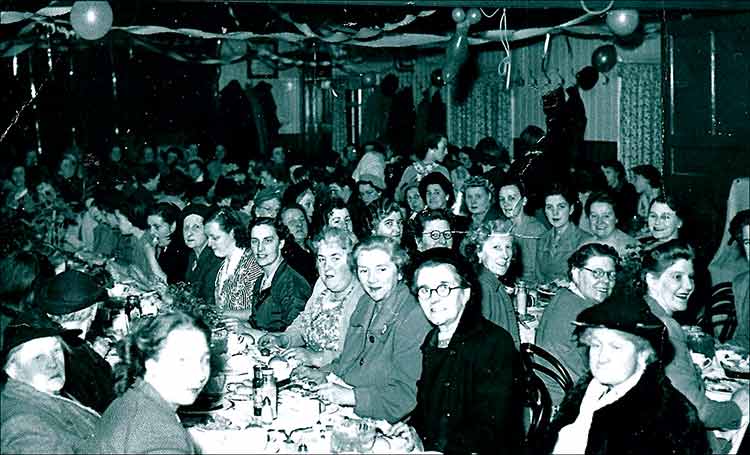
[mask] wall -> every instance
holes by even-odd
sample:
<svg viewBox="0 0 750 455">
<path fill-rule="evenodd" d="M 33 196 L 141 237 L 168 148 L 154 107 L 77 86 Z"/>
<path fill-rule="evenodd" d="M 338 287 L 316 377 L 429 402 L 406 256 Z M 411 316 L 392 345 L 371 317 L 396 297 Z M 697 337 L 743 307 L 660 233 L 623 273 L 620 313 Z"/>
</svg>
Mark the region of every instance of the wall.
<svg viewBox="0 0 750 455">
<path fill-rule="evenodd" d="M 222 66 L 218 83 L 220 92 L 231 80 L 237 79 L 244 88 L 252 87 L 263 80 L 272 86 L 272 91 L 277 107 L 277 114 L 281 123 L 280 134 L 300 134 L 302 130 L 302 99 L 301 70 L 296 68 L 280 71 L 277 78 L 262 79 L 256 78 L 249 78 L 247 72 L 248 61 L 243 61 L 236 63 Z M 244 48 L 247 44 L 243 41 L 235 41 L 227 40 L 222 43 L 222 56 L 228 56 L 240 54 L 245 52 Z M 279 52 L 285 52 L 286 42 L 279 41 Z"/>
<path fill-rule="evenodd" d="M 528 124 L 534 124 L 545 129 L 545 118 L 542 109 L 541 96 L 559 84 L 561 74 L 567 88 L 573 83 L 575 73 L 583 67 L 591 64 L 591 55 L 596 48 L 607 43 L 601 40 L 570 38 L 571 51 L 570 55 L 564 37 L 558 36 L 551 39 L 548 52 L 548 73 L 553 83 L 548 85 L 541 68 L 544 46 L 543 41 L 512 51 L 514 74 L 523 79 L 524 85 L 515 87 L 512 91 L 513 114 L 513 133 L 516 138 Z M 617 142 L 619 138 L 619 80 L 616 66 L 605 75 L 601 75 L 596 87 L 587 92 L 582 91 L 581 96 L 586 107 L 588 121 L 585 139 L 592 141 L 608 141 Z M 661 60 L 660 35 L 656 34 L 645 40 L 640 47 L 633 50 L 618 48 L 618 63 L 650 63 L 659 64 Z M 539 83 L 537 87 L 532 87 L 534 78 Z"/>
</svg>

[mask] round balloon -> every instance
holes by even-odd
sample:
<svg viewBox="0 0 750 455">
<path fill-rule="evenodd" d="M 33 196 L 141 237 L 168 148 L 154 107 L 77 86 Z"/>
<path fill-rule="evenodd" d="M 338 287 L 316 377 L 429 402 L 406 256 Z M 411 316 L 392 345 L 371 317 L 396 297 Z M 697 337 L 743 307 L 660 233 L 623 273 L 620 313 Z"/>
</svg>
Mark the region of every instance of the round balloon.
<svg viewBox="0 0 750 455">
<path fill-rule="evenodd" d="M 601 73 L 605 73 L 611 70 L 617 62 L 617 54 L 615 46 L 611 44 L 599 46 L 592 54 L 592 66 Z"/>
<path fill-rule="evenodd" d="M 463 9 L 461 8 L 454 8 L 452 11 L 452 19 L 453 19 L 455 23 L 460 23 L 464 21 L 466 17 L 466 15 Z"/>
<path fill-rule="evenodd" d="M 479 9 L 477 8 L 470 8 L 466 16 L 470 24 L 474 25 L 481 21 L 482 15 Z"/>
<path fill-rule="evenodd" d="M 639 14 L 637 10 L 629 9 L 619 9 L 617 10 L 613 10 L 607 13 L 606 22 L 613 33 L 621 37 L 629 35 L 635 31 L 639 23 Z"/>
<path fill-rule="evenodd" d="M 373 73 L 367 73 L 362 76 L 362 82 L 365 87 L 371 87 L 375 86 L 377 82 L 377 78 L 375 74 Z"/>
<path fill-rule="evenodd" d="M 71 24 L 73 28 L 81 38 L 88 40 L 96 40 L 105 36 L 112 26 L 113 20 L 113 12 L 108 2 L 104 1 L 76 1 L 71 8 L 70 16 Z"/>
</svg>

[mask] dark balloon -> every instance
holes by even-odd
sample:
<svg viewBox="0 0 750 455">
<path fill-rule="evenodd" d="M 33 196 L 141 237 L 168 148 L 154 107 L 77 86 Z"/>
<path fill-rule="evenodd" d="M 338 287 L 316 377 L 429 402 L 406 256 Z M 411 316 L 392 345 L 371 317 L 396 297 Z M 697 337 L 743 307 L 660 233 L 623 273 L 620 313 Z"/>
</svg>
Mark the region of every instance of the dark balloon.
<svg viewBox="0 0 750 455">
<path fill-rule="evenodd" d="M 450 83 L 457 74 L 463 64 L 464 64 L 468 57 L 468 27 L 458 26 L 456 32 L 451 40 L 449 41 L 446 52 L 446 61 L 443 74 L 444 83 Z"/>
<path fill-rule="evenodd" d="M 617 61 L 617 54 L 615 46 L 611 44 L 599 46 L 592 54 L 592 66 L 601 73 L 605 73 L 611 70 L 615 65 Z"/>
<path fill-rule="evenodd" d="M 576 82 L 579 87 L 583 90 L 589 90 L 595 86 L 598 81 L 599 75 L 597 70 L 591 66 L 584 66 L 576 75 Z"/>
</svg>

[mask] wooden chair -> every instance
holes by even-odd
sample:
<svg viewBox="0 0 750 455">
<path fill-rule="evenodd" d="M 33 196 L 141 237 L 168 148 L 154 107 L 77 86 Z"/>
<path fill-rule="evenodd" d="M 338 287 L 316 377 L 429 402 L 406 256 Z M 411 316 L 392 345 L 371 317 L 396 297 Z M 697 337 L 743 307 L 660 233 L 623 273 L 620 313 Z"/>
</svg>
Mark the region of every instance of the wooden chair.
<svg viewBox="0 0 750 455">
<path fill-rule="evenodd" d="M 737 326 L 737 318 L 733 292 L 731 287 L 731 283 L 726 282 L 713 286 L 709 306 L 706 312 L 698 321 L 698 325 L 706 328 L 710 328 L 710 333 L 720 342 L 725 342 L 733 336 Z M 710 318 L 707 322 L 706 318 Z"/>
<path fill-rule="evenodd" d="M 529 343 L 522 343 L 520 349 L 523 357 L 528 357 L 532 359 L 533 369 L 551 378 L 560 385 L 561 388 L 565 391 L 569 390 L 573 385 L 573 380 L 562 363 L 550 353 L 537 345 Z M 535 356 L 543 359 L 546 363 L 541 363 L 535 360 Z"/>
</svg>

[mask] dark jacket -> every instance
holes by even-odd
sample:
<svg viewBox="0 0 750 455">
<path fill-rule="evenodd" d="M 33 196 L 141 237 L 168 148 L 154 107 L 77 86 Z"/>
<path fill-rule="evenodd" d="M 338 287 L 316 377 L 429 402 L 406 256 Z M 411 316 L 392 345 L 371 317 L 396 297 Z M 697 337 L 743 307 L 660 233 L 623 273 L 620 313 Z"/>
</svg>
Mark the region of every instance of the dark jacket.
<svg viewBox="0 0 750 455">
<path fill-rule="evenodd" d="M 634 455 L 649 454 L 674 454 L 689 455 L 710 453 L 705 430 L 698 417 L 695 407 L 671 385 L 658 364 L 650 364 L 637 384 L 617 401 L 594 412 L 585 453 L 590 455 L 599 454 L 630 454 Z M 569 391 L 560 407 L 555 419 L 550 426 L 550 431 L 546 440 L 544 453 L 550 453 L 553 449 L 560 429 L 574 422 L 578 416 L 582 400 L 592 376 L 586 376 Z"/>
<path fill-rule="evenodd" d="M 215 284 L 217 275 L 222 263 L 223 259 L 216 256 L 211 248 L 205 247 L 198 258 L 195 251 L 191 250 L 188 256 L 187 267 L 185 273 L 185 282 L 191 284 L 196 295 L 203 298 L 206 303 L 213 306 L 215 303 Z"/>
<path fill-rule="evenodd" d="M 316 267 L 316 258 L 315 254 L 304 249 L 294 241 L 286 241 L 282 252 L 283 258 L 288 262 L 289 266 L 303 276 L 310 286 L 314 286 L 314 285 L 318 278 L 318 271 Z"/>
<path fill-rule="evenodd" d="M 173 238 L 165 249 L 159 246 L 155 247 L 163 249 L 158 256 L 157 261 L 167 277 L 169 284 L 185 281 L 185 273 L 187 266 L 189 250 L 181 238 Z"/>
<path fill-rule="evenodd" d="M 115 398 L 113 373 L 111 367 L 86 341 L 76 337 L 66 337 L 65 341 L 70 349 L 65 352 L 65 360 L 66 380 L 62 392 L 70 395 L 84 405 L 102 414 Z"/>
<path fill-rule="evenodd" d="M 176 410 L 166 402 L 152 386 L 143 380 L 139 380 L 126 392 L 115 400 L 103 415 L 97 427 L 95 436 L 85 447 L 87 453 L 137 454 L 154 453 L 192 454 L 198 452 L 196 445 L 177 417 Z"/>
<path fill-rule="evenodd" d="M 512 338 L 505 330 L 482 318 L 480 301 L 476 301 L 473 310 L 469 303 L 447 348 L 442 349 L 437 347 L 438 328 L 434 328 L 427 336 L 422 346 L 423 361 L 422 373 L 417 385 L 417 404 L 410 421 L 423 441 L 425 450 L 434 450 L 446 453 L 515 453 L 519 452 L 522 426 L 519 380 L 521 376 L 519 358 Z"/>
<path fill-rule="evenodd" d="M 260 293 L 250 319 L 251 324 L 258 329 L 276 332 L 285 330 L 305 307 L 306 303 L 312 292 L 311 287 L 304 278 L 288 265 L 286 261 L 282 260 L 272 279 L 271 286 Z M 258 284 L 263 281 L 259 279 Z"/>
</svg>

